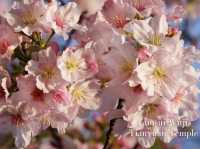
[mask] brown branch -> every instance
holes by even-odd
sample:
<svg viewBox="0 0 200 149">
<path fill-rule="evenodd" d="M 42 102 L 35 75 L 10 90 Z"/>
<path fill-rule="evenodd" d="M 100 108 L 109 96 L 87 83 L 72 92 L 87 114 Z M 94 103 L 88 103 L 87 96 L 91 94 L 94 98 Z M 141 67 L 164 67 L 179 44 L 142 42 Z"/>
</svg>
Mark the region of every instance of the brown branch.
<svg viewBox="0 0 200 149">
<path fill-rule="evenodd" d="M 103 149 L 110 149 L 109 145 L 110 141 L 110 138 L 112 134 L 113 130 L 115 124 L 118 119 L 122 119 L 120 118 L 115 118 L 111 120 L 110 119 L 109 128 L 106 134 L 106 141 L 105 141 Z M 122 109 L 123 107 L 124 99 L 119 99 L 118 102 L 116 109 Z"/>
<path fill-rule="evenodd" d="M 52 28 L 51 33 L 46 41 L 44 46 L 46 47 L 48 44 L 50 40 L 51 40 L 55 33 L 55 32 Z"/>
<path fill-rule="evenodd" d="M 59 135 L 56 129 L 50 127 L 49 129 L 52 137 L 53 139 L 51 142 L 51 144 L 55 147 L 59 149 L 64 149 L 62 142 L 62 139 Z"/>
<path fill-rule="evenodd" d="M 134 149 L 138 149 L 140 146 L 139 142 L 138 144 L 137 142 L 133 148 Z"/>
</svg>

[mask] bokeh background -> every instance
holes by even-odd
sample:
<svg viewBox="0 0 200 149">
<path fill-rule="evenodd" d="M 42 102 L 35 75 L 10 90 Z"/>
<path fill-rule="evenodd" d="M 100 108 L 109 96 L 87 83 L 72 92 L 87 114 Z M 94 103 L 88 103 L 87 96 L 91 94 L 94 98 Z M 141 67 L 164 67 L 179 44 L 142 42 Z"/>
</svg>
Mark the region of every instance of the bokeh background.
<svg viewBox="0 0 200 149">
<path fill-rule="evenodd" d="M 200 48 L 200 0 L 165 0 L 168 7 L 172 7 L 173 5 L 178 4 L 183 5 L 184 9 L 186 12 L 185 16 L 183 20 L 180 24 L 180 27 L 183 32 L 183 34 L 182 36 L 185 41 L 186 46 L 189 45 L 194 45 L 199 48 Z M 183 149 L 200 149 L 200 120 L 194 122 L 194 128 L 198 133 L 198 137 L 190 137 L 189 139 L 185 138 L 179 138 L 173 141 L 174 144 L 179 144 L 180 148 Z M 200 65 L 198 64 L 194 64 L 194 66 L 196 69 L 200 69 Z M 199 97 L 199 104 L 200 102 L 200 95 Z M 197 85 L 200 87 L 200 84 Z"/>
</svg>

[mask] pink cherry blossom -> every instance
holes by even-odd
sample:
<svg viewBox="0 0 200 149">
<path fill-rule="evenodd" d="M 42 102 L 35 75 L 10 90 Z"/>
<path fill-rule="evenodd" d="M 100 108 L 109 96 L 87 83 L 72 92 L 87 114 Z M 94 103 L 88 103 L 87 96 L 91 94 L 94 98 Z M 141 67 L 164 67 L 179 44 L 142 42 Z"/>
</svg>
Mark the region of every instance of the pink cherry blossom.
<svg viewBox="0 0 200 149">
<path fill-rule="evenodd" d="M 14 33 L 14 31 L 6 22 L 3 18 L 0 18 L 0 28 L 1 32 L 0 37 L 0 55 L 2 55 L 6 53 L 10 54 L 12 53 L 11 50 L 13 48 L 17 45 L 19 41 L 18 37 L 16 33 Z"/>
<path fill-rule="evenodd" d="M 99 88 L 95 80 L 91 80 L 89 81 L 83 82 L 74 84 L 69 87 L 69 91 L 71 98 L 71 99 L 73 102 L 73 103 L 77 104 L 82 107 L 86 109 L 89 109 L 94 110 L 98 108 L 100 104 L 100 98 L 98 97 L 99 89 Z"/>
<path fill-rule="evenodd" d="M 45 95 L 42 90 L 38 89 L 36 85 L 36 81 L 34 77 L 30 75 L 26 75 L 28 76 L 21 76 L 17 78 L 17 83 L 19 91 L 13 93 L 12 98 L 16 98 L 14 99 L 17 100 L 21 101 L 26 102 L 32 106 L 33 108 L 37 109 L 37 113 L 41 113 L 46 112 L 44 111 L 48 108 L 47 101 L 45 99 Z"/>
<path fill-rule="evenodd" d="M 92 15 L 100 11 L 101 11 L 102 7 L 103 8 L 105 1 L 108 1 L 106 0 L 95 0 L 88 2 L 90 1 L 82 0 L 84 1 L 80 0 L 75 0 L 80 7 L 81 7 L 82 11 L 87 11 L 88 16 L 89 15 Z"/>
<path fill-rule="evenodd" d="M 45 13 L 45 17 L 43 17 L 43 21 L 42 19 L 43 24 L 47 25 L 51 28 L 58 34 L 64 37 L 64 39 L 67 39 L 68 37 L 67 32 L 68 34 L 71 30 L 76 29 L 84 30 L 84 28 L 78 24 L 79 19 L 81 14 L 81 11 L 75 2 L 70 2 L 64 6 L 59 7 L 57 1 L 53 0 L 48 6 L 47 12 Z"/>
<path fill-rule="evenodd" d="M 62 80 L 59 69 L 56 66 L 57 60 L 57 56 L 55 52 L 50 48 L 47 49 L 43 51 L 40 51 L 38 55 L 38 59 L 33 60 L 29 61 L 25 69 L 29 72 L 28 73 L 36 77 L 36 84 L 37 88 L 42 90 L 46 93 L 47 93 L 54 89 L 61 84 L 63 80 Z"/>
<path fill-rule="evenodd" d="M 40 31 L 45 29 L 42 25 L 40 21 L 41 21 L 43 15 L 44 15 L 46 8 L 46 4 L 42 1 L 35 1 L 31 3 L 27 3 L 21 2 L 11 9 L 5 16 L 5 17 L 10 25 L 18 32 L 22 31 L 25 33 L 30 35 L 33 31 L 37 31 L 38 30 Z"/>
<path fill-rule="evenodd" d="M 150 14 L 157 15 L 158 15 L 165 12 L 164 11 L 165 6 L 163 0 L 133 0 L 131 1 L 133 6 L 137 9 L 137 11 L 143 15 L 147 14 L 152 15 Z"/>
<path fill-rule="evenodd" d="M 152 98 L 146 102 L 145 102 L 136 108 L 135 107 L 135 111 L 129 110 L 131 111 L 127 111 L 127 117 L 124 117 L 125 120 L 128 121 L 128 127 L 133 130 L 130 132 L 136 137 L 139 143 L 143 146 L 148 148 L 149 147 L 153 145 L 155 141 L 155 135 L 156 133 L 158 137 L 159 136 L 164 132 L 165 134 L 162 138 L 164 142 L 170 142 L 177 135 L 175 135 L 178 130 L 177 129 L 177 125 L 174 124 L 173 126 L 169 128 L 169 124 L 162 125 L 158 122 L 166 121 L 167 124 L 169 119 L 173 121 L 178 119 L 176 119 L 176 115 L 175 115 L 169 111 L 168 106 L 169 105 L 167 101 L 166 100 L 159 97 L 153 97 L 153 100 Z M 143 132 L 145 132 L 149 134 L 147 135 L 141 135 L 139 134 Z"/>
<path fill-rule="evenodd" d="M 115 75 L 114 74 L 113 80 L 110 80 L 115 84 L 120 84 L 127 80 L 131 75 L 133 71 L 134 70 L 137 63 L 136 58 L 136 52 L 134 48 L 129 45 L 124 45 L 123 50 L 121 49 L 112 49 L 109 53 L 102 56 L 102 61 L 107 65 L 108 69 L 111 69 Z"/>
<path fill-rule="evenodd" d="M 166 36 L 168 32 L 168 26 L 166 18 L 167 17 L 163 15 L 161 16 L 156 18 L 152 18 L 155 20 L 151 20 L 150 18 L 145 20 L 135 20 L 127 24 L 124 28 L 125 31 L 134 36 L 133 37 L 133 38 L 142 45 L 151 50 L 154 51 L 157 49 L 156 47 L 164 46 L 165 40 L 167 40 Z"/>
<path fill-rule="evenodd" d="M 63 53 L 58 59 L 58 63 L 57 64 L 59 69 L 60 69 L 62 76 L 63 79 L 68 82 L 71 83 L 78 81 L 84 80 L 93 76 L 98 70 L 97 62 L 96 61 L 94 56 L 92 56 L 92 51 L 93 45 L 90 41 L 89 43 L 84 46 L 86 47 L 74 49 L 67 48 Z"/>
<path fill-rule="evenodd" d="M 121 0 L 123 1 L 117 0 L 107 0 L 107 2 L 106 2 L 103 10 L 102 11 L 105 18 L 105 19 L 115 27 L 118 28 L 123 28 L 125 24 L 126 24 L 135 16 L 135 12 L 132 6 L 127 4 L 126 0 Z"/>
<path fill-rule="evenodd" d="M 144 61 L 148 59 L 151 55 L 150 51 L 146 48 L 139 48 L 141 49 L 137 49 L 139 50 L 138 55 L 139 56 L 137 56 L 140 61 Z"/>
<path fill-rule="evenodd" d="M 12 101 L 6 105 L 3 110 L 3 113 L 7 119 L 5 123 L 5 124 L 7 127 L 11 132 L 15 139 L 15 145 L 19 148 L 26 147 L 30 142 L 32 137 L 38 134 L 41 129 L 41 126 L 35 114 L 37 114 L 36 113 L 35 109 L 28 105 L 24 102 L 13 100 L 15 101 L 10 100 Z"/>
<path fill-rule="evenodd" d="M 12 5 L 12 0 L 3 0 L 1 1 L 0 10 L 0 15 L 2 16 L 11 9 Z"/>
<path fill-rule="evenodd" d="M 179 77 L 180 80 L 182 76 L 183 78 L 183 74 L 179 72 L 181 71 L 181 67 L 179 66 L 181 64 L 179 63 L 177 64 L 176 60 L 173 64 L 173 60 L 172 59 L 171 63 L 168 63 L 169 60 L 174 58 L 172 57 L 174 56 L 167 54 L 169 53 L 155 52 L 153 56 L 147 61 L 138 65 L 135 71 L 139 80 L 140 80 L 139 83 L 142 80 L 141 84 L 143 89 L 146 90 L 149 96 L 153 96 L 156 94 L 170 98 L 173 98 L 175 95 L 178 89 L 182 84 L 177 80 L 175 83 L 174 79 L 178 77 Z M 180 69 L 177 69 L 177 65 L 178 66 L 180 67 Z M 173 74 L 171 73 L 173 70 Z"/>
<path fill-rule="evenodd" d="M 179 114 L 181 118 L 182 119 L 190 121 L 194 121 L 199 118 L 199 113 L 197 112 L 198 106 L 198 102 L 196 97 L 198 92 L 199 92 L 197 88 L 196 87 L 192 87 L 189 89 L 182 89 L 178 90 L 176 95 L 171 101 L 171 105 L 173 112 Z M 189 99 L 191 100 L 188 100 Z"/>
<path fill-rule="evenodd" d="M 66 86 L 66 84 L 64 84 L 47 95 L 45 96 L 45 100 L 48 101 L 48 105 L 50 106 L 50 109 L 44 116 L 43 122 L 52 127 L 57 129 L 60 133 L 64 133 L 66 130 L 66 129 L 72 122 L 77 116 L 79 111 L 79 105 L 76 104 L 72 101 L 71 96 Z"/>
</svg>

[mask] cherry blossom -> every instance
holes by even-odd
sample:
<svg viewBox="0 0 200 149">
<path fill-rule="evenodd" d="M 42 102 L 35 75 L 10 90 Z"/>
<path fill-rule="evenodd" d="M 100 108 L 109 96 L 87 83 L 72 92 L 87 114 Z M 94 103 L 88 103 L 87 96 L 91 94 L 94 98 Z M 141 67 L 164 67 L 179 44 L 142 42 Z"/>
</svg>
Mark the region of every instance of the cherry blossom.
<svg viewBox="0 0 200 149">
<path fill-rule="evenodd" d="M 44 51 L 40 51 L 38 55 L 38 59 L 33 60 L 29 61 L 25 69 L 29 72 L 28 73 L 36 77 L 36 84 L 37 88 L 42 90 L 46 93 L 47 93 L 54 89 L 61 84 L 63 80 L 62 80 L 59 69 L 56 66 L 57 60 L 57 56 L 55 52 L 50 48 L 49 48 Z"/>
<path fill-rule="evenodd" d="M 76 104 L 77 104 L 82 107 L 86 109 L 90 109 L 94 110 L 98 108 L 100 103 L 100 98 L 99 100 L 98 93 L 99 91 L 98 86 L 95 80 L 91 80 L 93 81 L 88 81 L 80 83 L 73 84 L 73 85 L 69 87 L 69 92 L 71 96 L 71 100 Z"/>
<path fill-rule="evenodd" d="M 13 6 L 11 10 L 5 15 L 5 17 L 10 25 L 18 32 L 22 31 L 25 33 L 30 35 L 33 31 L 41 30 L 45 29 L 40 22 L 41 19 L 45 12 L 47 6 L 46 5 L 43 1 L 35 1 L 31 3 L 27 3 L 21 2 L 15 6 Z"/>
<path fill-rule="evenodd" d="M 59 7 L 58 2 L 54 0 L 49 4 L 46 14 L 45 12 L 45 17 L 43 17 L 43 24 L 48 25 L 49 25 L 50 28 L 54 29 L 55 32 L 60 35 L 64 37 L 64 39 L 67 39 L 68 37 L 68 33 L 72 30 L 74 29 L 85 30 L 84 27 L 80 26 L 78 23 L 81 14 L 81 10 L 80 9 L 75 2 L 71 2 L 67 4 L 64 6 Z"/>
<path fill-rule="evenodd" d="M 134 49 L 134 48 L 129 45 L 125 45 L 123 50 L 121 49 L 111 49 L 111 51 L 107 54 L 103 56 L 102 55 L 102 60 L 109 69 L 111 69 L 115 75 L 111 81 L 115 84 L 120 84 L 129 79 L 132 73 L 132 72 L 136 67 L 137 62 L 136 59 L 136 53 Z"/>
<path fill-rule="evenodd" d="M 92 55 L 90 57 L 90 53 L 87 54 L 88 51 L 89 53 L 88 49 L 92 49 L 93 44 L 90 41 L 89 43 L 84 46 L 86 47 L 73 49 L 69 48 L 65 49 L 65 50 L 62 55 L 58 59 L 57 65 L 61 72 L 62 76 L 63 79 L 68 82 L 71 83 L 78 81 L 84 80 L 87 78 L 89 78 L 98 71 L 97 68 L 98 67 L 97 64 L 96 60 L 91 57 Z"/>
<path fill-rule="evenodd" d="M 88 15 L 92 15 L 96 13 L 102 9 L 106 0 L 94 0 L 89 2 L 89 1 L 76 0 L 77 4 L 81 7 L 82 11 L 86 11 Z"/>
<path fill-rule="evenodd" d="M 142 104 L 134 111 L 131 109 L 127 112 L 128 116 L 123 118 L 128 121 L 128 127 L 132 130 L 131 133 L 135 134 L 136 138 L 137 138 L 139 143 L 145 147 L 147 148 L 152 146 L 155 141 L 155 134 L 157 134 L 157 136 L 162 136 L 163 141 L 168 142 L 169 142 L 176 136 L 176 132 L 178 132 L 177 125 L 174 124 L 174 125 L 169 128 L 168 126 L 170 126 L 167 124 L 160 125 L 159 122 L 165 121 L 165 123 L 168 123 L 169 118 L 171 121 L 176 120 L 176 115 L 168 110 L 169 110 L 168 105 L 169 107 L 168 101 L 159 97 L 154 97 Z M 141 135 L 138 133 L 143 132 L 149 133 L 145 136 Z M 163 131 L 166 135 L 162 135 Z"/>
<path fill-rule="evenodd" d="M 6 13 L 11 9 L 12 5 L 12 0 L 2 0 L 1 2 L 0 11 L 0 15 L 4 15 Z"/>
<path fill-rule="evenodd" d="M 15 143 L 18 148 L 22 148 L 27 146 L 30 142 L 32 137 L 38 134 L 40 129 L 41 129 L 41 126 L 35 114 L 37 114 L 36 113 L 35 109 L 28 105 L 24 102 L 19 101 L 11 101 L 11 102 L 7 104 L 4 108 L 3 113 L 6 118 L 6 122 L 4 123 L 11 132 L 15 138 Z"/>
<path fill-rule="evenodd" d="M 19 41 L 18 37 L 16 33 L 14 33 L 14 30 L 9 26 L 5 20 L 6 19 L 4 19 L 0 17 L 0 28 L 1 32 L 0 39 L 0 54 L 2 55 L 8 53 L 6 54 L 11 54 L 12 52 L 12 48 L 13 48 L 17 45 Z"/>
<path fill-rule="evenodd" d="M 143 20 L 135 20 L 127 24 L 124 28 L 125 31 L 132 35 L 132 39 L 133 38 L 142 45 L 154 51 L 158 48 L 155 47 L 160 47 L 165 45 L 165 41 L 167 40 L 166 36 L 168 32 L 168 26 L 166 18 L 167 17 L 163 15 L 161 16 L 156 18 L 152 18 L 156 20 L 151 20 L 150 18 Z"/>
</svg>

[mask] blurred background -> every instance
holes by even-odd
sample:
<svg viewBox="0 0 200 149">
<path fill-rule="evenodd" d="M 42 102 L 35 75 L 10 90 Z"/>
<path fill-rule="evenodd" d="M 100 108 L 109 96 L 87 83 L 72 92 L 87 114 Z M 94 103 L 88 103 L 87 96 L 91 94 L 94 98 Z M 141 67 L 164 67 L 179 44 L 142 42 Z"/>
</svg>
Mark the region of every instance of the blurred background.
<svg viewBox="0 0 200 149">
<path fill-rule="evenodd" d="M 165 0 L 168 7 L 173 7 L 173 5 L 178 4 L 183 5 L 184 9 L 186 12 L 185 16 L 183 20 L 180 25 L 180 27 L 183 32 L 182 36 L 185 41 L 185 44 L 188 45 L 194 45 L 199 48 L 200 48 L 200 0 Z M 190 137 L 189 139 L 185 138 L 179 138 L 173 141 L 174 144 L 179 144 L 180 149 L 199 149 L 200 147 L 200 120 L 199 120 L 195 122 L 194 123 L 195 132 L 196 131 L 199 133 L 198 137 Z M 193 65 L 198 69 L 200 69 L 200 65 L 196 64 Z M 200 95 L 199 97 L 199 104 L 200 102 Z M 197 85 L 200 87 L 200 84 Z"/>
</svg>

